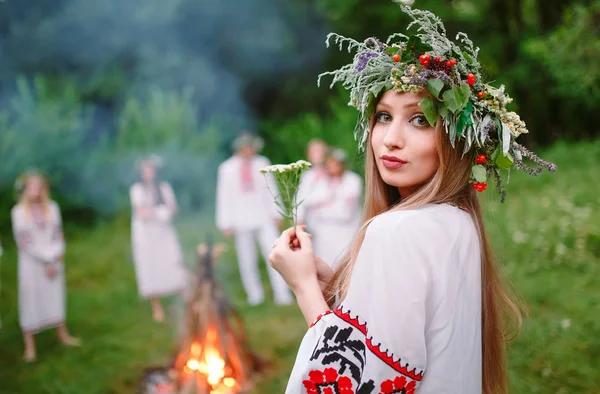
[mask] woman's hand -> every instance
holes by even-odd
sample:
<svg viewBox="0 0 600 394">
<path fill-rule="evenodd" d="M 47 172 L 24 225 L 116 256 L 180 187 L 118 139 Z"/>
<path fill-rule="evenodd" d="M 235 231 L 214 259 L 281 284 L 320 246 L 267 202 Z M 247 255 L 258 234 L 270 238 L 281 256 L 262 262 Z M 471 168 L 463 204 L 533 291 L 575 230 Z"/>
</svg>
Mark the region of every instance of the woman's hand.
<svg viewBox="0 0 600 394">
<path fill-rule="evenodd" d="M 317 265 L 312 247 L 311 235 L 304 231 L 304 226 L 286 229 L 275 242 L 269 257 L 269 263 L 283 278 L 294 293 L 318 284 Z"/>
<path fill-rule="evenodd" d="M 49 279 L 51 279 L 55 277 L 57 273 L 57 270 L 54 264 L 47 264 L 46 267 L 46 274 Z"/>
<path fill-rule="evenodd" d="M 328 271 L 322 267 L 323 261 L 319 264 L 313 252 L 311 237 L 305 230 L 305 226 L 298 226 L 284 231 L 274 244 L 269 259 L 270 265 L 279 272 L 295 295 L 299 306 L 309 327 L 318 316 L 329 309 L 324 299 L 319 281 L 319 265 L 325 278 Z"/>
<path fill-rule="evenodd" d="M 139 209 L 140 217 L 143 219 L 148 219 L 148 220 L 157 218 L 156 217 L 156 211 L 154 208 L 150 207 L 144 207 Z"/>
</svg>

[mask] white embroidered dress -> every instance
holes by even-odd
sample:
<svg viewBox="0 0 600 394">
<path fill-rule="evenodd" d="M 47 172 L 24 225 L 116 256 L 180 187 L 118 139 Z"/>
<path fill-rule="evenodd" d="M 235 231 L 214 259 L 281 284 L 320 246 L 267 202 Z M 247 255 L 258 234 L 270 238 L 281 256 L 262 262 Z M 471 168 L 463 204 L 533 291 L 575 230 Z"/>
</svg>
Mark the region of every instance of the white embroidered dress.
<svg viewBox="0 0 600 394">
<path fill-rule="evenodd" d="M 382 394 L 401 393 L 434 394 L 449 393 L 474 394 L 482 392 L 481 307 L 481 262 L 478 232 L 469 214 L 453 206 L 429 204 L 420 209 L 385 213 L 375 218 L 369 226 L 356 262 L 347 296 L 336 309 L 320 316 L 304 337 L 286 390 L 287 394 Z"/>
<path fill-rule="evenodd" d="M 11 213 L 13 230 L 18 249 L 19 317 L 19 322 L 23 332 L 34 333 L 65 323 L 65 288 L 64 265 L 61 260 L 65 250 L 65 244 L 62 231 L 62 222 L 59 208 L 56 203 L 51 202 L 47 213 L 29 210 L 20 204 L 15 206 Z M 46 270 L 48 265 L 53 265 L 56 269 L 56 275 L 50 278 Z"/>
<path fill-rule="evenodd" d="M 184 289 L 186 282 L 186 273 L 179 241 L 172 220 L 177 206 L 175 196 L 169 184 L 161 181 L 159 188 L 164 203 L 157 204 L 157 197 L 155 191 L 139 182 L 131 186 L 130 195 L 133 212 L 132 217 L 132 248 L 139 294 L 143 298 L 153 298 L 176 293 Z M 142 208 L 152 209 L 155 217 L 149 218 L 141 217 L 138 210 Z"/>
</svg>

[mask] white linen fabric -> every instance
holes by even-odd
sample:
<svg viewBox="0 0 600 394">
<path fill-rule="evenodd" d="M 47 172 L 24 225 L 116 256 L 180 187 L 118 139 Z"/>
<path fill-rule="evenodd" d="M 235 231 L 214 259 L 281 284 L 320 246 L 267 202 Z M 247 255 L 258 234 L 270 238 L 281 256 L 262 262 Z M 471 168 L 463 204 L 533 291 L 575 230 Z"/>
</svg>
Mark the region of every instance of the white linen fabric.
<svg viewBox="0 0 600 394">
<path fill-rule="evenodd" d="M 473 394 L 482 392 L 481 305 L 481 258 L 478 232 L 469 214 L 453 206 L 429 204 L 419 209 L 384 213 L 375 218 L 370 224 L 356 262 L 347 295 L 335 310 L 325 312 L 310 328 L 302 341 L 287 388 L 286 394 L 414 393 L 423 394 L 455 393 Z"/>
<path fill-rule="evenodd" d="M 183 262 L 183 256 L 172 218 L 176 212 L 177 202 L 171 186 L 166 182 L 160 182 L 158 189 L 139 183 L 134 184 L 130 190 L 130 196 L 132 208 L 132 248 L 139 295 L 145 299 L 150 299 L 177 293 L 183 290 L 186 284 L 186 272 Z M 154 214 L 152 218 L 144 218 L 138 213 L 141 208 L 153 210 Z M 161 193 L 162 203 L 158 204 L 157 190 Z"/>
<path fill-rule="evenodd" d="M 61 259 L 65 251 L 65 244 L 62 231 L 62 222 L 59 207 L 55 202 L 51 202 L 47 212 L 40 211 L 35 213 L 20 204 L 13 207 L 11 214 L 13 230 L 18 249 L 19 321 L 22 330 L 27 333 L 34 333 L 65 323 L 65 288 L 64 265 Z M 47 274 L 47 265 L 53 265 L 56 269 L 56 275 L 50 278 Z"/>
</svg>

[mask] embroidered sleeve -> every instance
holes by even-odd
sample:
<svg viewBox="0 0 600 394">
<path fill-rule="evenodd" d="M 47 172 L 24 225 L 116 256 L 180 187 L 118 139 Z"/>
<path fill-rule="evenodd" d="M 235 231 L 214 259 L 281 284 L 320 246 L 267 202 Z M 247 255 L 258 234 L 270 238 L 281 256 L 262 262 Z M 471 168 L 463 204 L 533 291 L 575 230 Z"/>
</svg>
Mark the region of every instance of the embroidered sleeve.
<svg viewBox="0 0 600 394">
<path fill-rule="evenodd" d="M 420 220 L 403 220 L 399 223 L 387 220 L 377 221 L 371 223 L 356 262 L 347 296 L 338 308 L 324 315 L 310 328 L 301 345 L 286 393 L 290 394 L 321 393 L 373 394 L 414 393 L 424 376 L 427 363 L 426 331 L 428 319 L 436 307 L 432 295 L 432 269 L 444 252 L 435 240 L 441 229 Z"/>
</svg>

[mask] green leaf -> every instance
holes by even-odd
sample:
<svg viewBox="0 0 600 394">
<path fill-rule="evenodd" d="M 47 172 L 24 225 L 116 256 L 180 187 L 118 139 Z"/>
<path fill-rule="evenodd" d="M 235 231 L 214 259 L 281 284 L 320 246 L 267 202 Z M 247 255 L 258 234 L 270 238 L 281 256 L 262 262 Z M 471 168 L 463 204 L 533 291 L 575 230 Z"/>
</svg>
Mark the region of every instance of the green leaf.
<svg viewBox="0 0 600 394">
<path fill-rule="evenodd" d="M 432 49 L 431 45 L 422 42 L 418 36 L 414 35 L 410 37 L 408 41 L 407 40 L 406 52 L 411 52 L 415 58 L 420 55 L 428 51 L 431 51 Z M 404 61 L 407 62 L 409 61 Z"/>
<path fill-rule="evenodd" d="M 461 112 L 460 116 L 459 116 L 456 128 L 457 129 L 456 132 L 457 136 L 461 136 L 467 124 L 467 121 L 464 115 L 465 114 Z"/>
<path fill-rule="evenodd" d="M 393 55 L 401 52 L 400 48 L 396 47 L 390 47 L 385 50 L 384 49 L 384 53 L 391 55 Z"/>
<path fill-rule="evenodd" d="M 433 97 L 427 96 L 421 100 L 419 104 L 427 120 L 432 127 L 435 126 L 438 116 L 438 112 Z"/>
<path fill-rule="evenodd" d="M 461 83 L 460 87 L 456 88 L 457 87 L 453 87 L 453 90 L 455 90 L 455 94 L 457 102 L 458 103 L 460 108 L 462 108 L 469 102 L 470 96 L 471 91 L 469 85 L 465 83 Z"/>
<path fill-rule="evenodd" d="M 473 123 L 471 119 L 472 109 L 473 111 L 473 105 L 471 101 L 468 101 L 465 106 L 463 110 L 462 109 L 462 114 L 464 114 L 468 119 L 468 123 L 472 125 Z"/>
<path fill-rule="evenodd" d="M 453 89 L 449 89 L 451 90 L 446 90 L 442 95 L 442 97 L 444 101 L 446 106 L 451 112 L 455 113 L 458 111 L 459 107 Z"/>
<path fill-rule="evenodd" d="M 486 174 L 486 170 L 484 166 L 482 165 L 476 165 L 472 167 L 472 172 L 473 178 L 478 182 L 482 182 L 480 183 L 486 182 L 487 177 Z"/>
<path fill-rule="evenodd" d="M 427 81 L 427 87 L 428 89 L 435 98 L 438 98 L 441 91 L 444 87 L 444 83 L 441 79 L 437 78 L 433 79 L 431 79 Z"/>
<path fill-rule="evenodd" d="M 439 101 L 437 102 L 438 106 L 438 111 L 440 115 L 442 118 L 446 118 L 446 117 L 448 113 L 448 108 L 444 102 L 443 101 Z"/>
<path fill-rule="evenodd" d="M 452 88 L 444 92 L 442 96 L 449 110 L 454 113 L 462 109 L 466 106 L 469 101 L 470 97 L 470 87 L 466 83 L 462 83 L 458 86 L 452 86 Z"/>
<path fill-rule="evenodd" d="M 467 52 L 463 51 L 462 50 L 462 54 L 465 59 L 470 64 L 474 63 L 472 58 Z"/>
<path fill-rule="evenodd" d="M 503 169 L 509 169 L 513 167 L 514 161 L 512 157 L 509 152 L 506 156 L 505 154 L 499 153 L 494 160 L 494 162 L 498 168 Z"/>
</svg>

